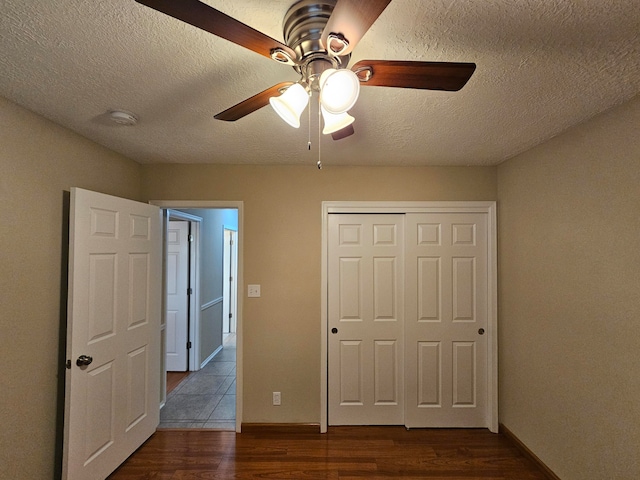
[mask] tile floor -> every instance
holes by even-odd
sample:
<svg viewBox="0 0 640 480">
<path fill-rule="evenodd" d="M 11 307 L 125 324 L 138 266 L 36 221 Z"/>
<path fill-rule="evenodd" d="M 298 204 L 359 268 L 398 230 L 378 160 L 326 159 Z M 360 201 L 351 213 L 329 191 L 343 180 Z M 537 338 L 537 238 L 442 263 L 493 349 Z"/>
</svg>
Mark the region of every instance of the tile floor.
<svg viewBox="0 0 640 480">
<path fill-rule="evenodd" d="M 159 428 L 197 428 L 235 430 L 236 378 L 236 352 L 235 335 L 230 335 L 225 339 L 223 349 L 204 367 L 197 372 L 191 374 L 186 378 L 171 392 L 167 396 L 167 400 L 160 412 L 160 423 Z"/>
</svg>

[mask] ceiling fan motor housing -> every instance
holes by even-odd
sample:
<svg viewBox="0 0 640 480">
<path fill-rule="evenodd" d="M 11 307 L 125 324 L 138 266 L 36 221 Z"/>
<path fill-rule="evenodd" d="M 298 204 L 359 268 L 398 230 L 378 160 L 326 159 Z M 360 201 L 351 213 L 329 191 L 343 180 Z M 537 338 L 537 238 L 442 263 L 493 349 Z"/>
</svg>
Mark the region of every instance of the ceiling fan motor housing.
<svg viewBox="0 0 640 480">
<path fill-rule="evenodd" d="M 235 121 L 269 104 L 274 96 L 284 91 L 283 96 L 295 85 L 301 86 L 306 93 L 319 92 L 319 101 L 329 114 L 344 115 L 357 97 L 360 85 L 449 91 L 458 91 L 468 82 L 476 67 L 475 63 L 378 60 L 360 60 L 352 69 L 347 70 L 351 52 L 392 0 L 333 0 L 295 0 L 286 12 L 283 22 L 284 41 L 279 41 L 239 21 L 199 0 L 135 0 L 139 3 L 283 64 L 291 65 L 302 78 L 297 82 L 281 82 L 249 98 L 218 114 L 214 118 L 226 121 Z M 332 88 L 343 96 L 334 103 L 328 101 Z M 342 89 L 342 79 L 356 88 Z M 340 138 L 353 134 L 352 128 Z M 328 109 L 330 102 L 334 110 Z M 121 114 L 117 120 L 123 121 Z M 320 85 L 322 75 L 324 83 Z"/>
<path fill-rule="evenodd" d="M 291 6 L 284 17 L 283 30 L 285 43 L 297 53 L 299 62 L 294 68 L 300 74 L 312 90 L 319 91 L 319 76 L 328 68 L 345 68 L 349 61 L 351 55 L 339 56 L 330 55 L 321 42 L 322 33 L 336 4 L 336 0 L 300 0 Z"/>
</svg>

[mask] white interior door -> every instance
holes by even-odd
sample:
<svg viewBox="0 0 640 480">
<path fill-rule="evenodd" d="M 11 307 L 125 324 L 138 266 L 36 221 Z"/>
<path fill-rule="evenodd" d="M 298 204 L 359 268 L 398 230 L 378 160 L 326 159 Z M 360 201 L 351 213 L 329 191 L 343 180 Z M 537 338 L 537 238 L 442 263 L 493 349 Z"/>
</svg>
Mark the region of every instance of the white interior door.
<svg viewBox="0 0 640 480">
<path fill-rule="evenodd" d="M 330 425 L 395 425 L 404 423 L 403 326 L 403 215 L 350 215 L 334 214 L 329 216 L 328 273 L 329 282 L 328 301 L 328 324 L 329 386 L 328 411 Z"/>
<path fill-rule="evenodd" d="M 189 223 L 185 221 L 173 221 L 169 221 L 167 232 L 166 295 L 166 370 L 183 372 L 188 370 L 188 313 L 189 299 L 188 295 L 189 251 Z"/>
<path fill-rule="evenodd" d="M 411 213 L 406 215 L 406 243 L 405 374 L 407 379 L 406 402 L 406 427 L 488 427 L 487 402 L 487 303 L 487 215 L 480 213 Z"/>
<path fill-rule="evenodd" d="M 103 480 L 146 440 L 155 430 L 159 422 L 160 365 L 161 246 L 160 215 L 158 207 L 80 189 L 72 188 L 71 193 L 69 272 L 69 301 L 67 335 L 67 352 L 68 366 L 66 378 L 63 460 L 63 480 Z"/>
</svg>

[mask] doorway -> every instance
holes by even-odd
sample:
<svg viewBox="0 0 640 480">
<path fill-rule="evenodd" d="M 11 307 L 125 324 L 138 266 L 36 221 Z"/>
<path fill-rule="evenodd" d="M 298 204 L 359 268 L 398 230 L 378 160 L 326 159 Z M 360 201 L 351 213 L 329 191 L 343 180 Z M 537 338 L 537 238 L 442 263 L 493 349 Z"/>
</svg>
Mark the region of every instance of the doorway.
<svg viewBox="0 0 640 480">
<path fill-rule="evenodd" d="M 242 387 L 242 297 L 233 294 L 235 305 L 235 333 L 223 339 L 223 305 L 225 296 L 223 292 L 223 237 L 225 227 L 234 230 L 237 249 L 236 284 L 241 286 L 242 276 L 242 202 L 152 201 L 151 203 L 165 209 L 177 210 L 204 218 L 200 225 L 200 246 L 199 253 L 200 278 L 193 290 L 200 296 L 195 309 L 193 329 L 196 334 L 193 343 L 193 350 L 198 350 L 194 364 L 189 369 L 193 372 L 168 395 L 164 392 L 165 398 L 161 412 L 161 428 L 215 428 L 240 431 L 242 419 L 241 397 Z M 218 417 L 214 413 L 215 409 L 225 413 Z"/>
</svg>

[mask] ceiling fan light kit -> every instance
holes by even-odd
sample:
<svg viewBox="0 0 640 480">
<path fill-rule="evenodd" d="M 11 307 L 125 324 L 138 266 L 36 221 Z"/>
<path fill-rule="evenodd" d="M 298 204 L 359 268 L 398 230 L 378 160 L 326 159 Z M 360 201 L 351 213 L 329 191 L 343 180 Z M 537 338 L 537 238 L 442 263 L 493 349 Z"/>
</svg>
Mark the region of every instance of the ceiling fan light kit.
<svg viewBox="0 0 640 480">
<path fill-rule="evenodd" d="M 309 96 L 318 92 L 325 125 L 323 133 L 331 133 L 334 141 L 353 135 L 353 117 L 347 114 L 357 100 L 360 86 L 378 86 L 429 90 L 458 91 L 468 82 L 477 67 L 474 63 L 377 60 L 361 60 L 348 70 L 351 52 L 392 0 L 297 0 L 286 12 L 283 23 L 284 43 L 270 37 L 198 0 L 135 0 L 142 4 L 232 42 L 282 64 L 292 66 L 301 78 L 297 83 L 283 82 L 269 88 L 217 114 L 214 118 L 225 121 L 235 121 L 265 106 L 270 103 L 279 115 L 288 123 L 296 128 L 300 127 L 300 115 L 309 102 Z M 337 131 L 338 125 L 346 125 Z"/>
<path fill-rule="evenodd" d="M 299 83 L 295 83 L 288 88 L 282 95 L 269 98 L 269 102 L 278 115 L 290 125 L 295 128 L 300 128 L 300 117 L 309 102 L 309 95 L 303 86 Z"/>
<path fill-rule="evenodd" d="M 350 125 L 355 121 L 355 118 L 350 115 L 346 112 L 339 114 L 333 114 L 329 112 L 321 105 L 321 111 L 324 122 L 324 127 L 322 131 L 323 134 L 331 134 L 337 132 Z"/>
<path fill-rule="evenodd" d="M 322 72 L 319 82 L 320 101 L 324 125 L 323 134 L 330 134 L 352 123 L 356 119 L 346 113 L 355 105 L 359 94 L 360 82 L 354 71 L 344 69 L 338 70 L 330 68 Z M 286 90 L 282 95 L 269 98 L 269 102 L 278 115 L 290 125 L 297 129 L 300 125 L 300 117 L 309 102 L 309 97 L 313 89 L 308 85 L 309 92 L 299 83 L 295 83 Z"/>
<path fill-rule="evenodd" d="M 355 73 L 350 70 L 344 69 L 339 70 L 333 69 L 327 69 L 322 74 L 320 78 L 320 100 L 322 105 L 326 111 L 335 115 L 345 113 L 355 105 L 359 94 L 360 86 L 360 82 Z"/>
</svg>

